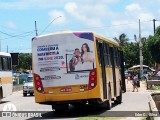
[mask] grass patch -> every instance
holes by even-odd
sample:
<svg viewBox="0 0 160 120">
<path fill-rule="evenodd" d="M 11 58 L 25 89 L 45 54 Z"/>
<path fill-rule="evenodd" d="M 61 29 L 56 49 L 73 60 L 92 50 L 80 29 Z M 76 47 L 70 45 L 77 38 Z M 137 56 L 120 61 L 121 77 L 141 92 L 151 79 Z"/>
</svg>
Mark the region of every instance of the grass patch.
<svg viewBox="0 0 160 120">
<path fill-rule="evenodd" d="M 151 90 L 150 88 L 151 92 L 155 93 L 160 92 L 160 85 L 152 85 L 152 86 Z"/>
<path fill-rule="evenodd" d="M 128 118 L 133 118 L 131 117 L 82 117 L 77 120 L 123 120 L 127 119 L 128 120 Z M 149 117 L 144 117 L 139 119 L 139 118 L 138 116 L 138 120 L 150 120 L 152 119 L 148 116 Z"/>
<path fill-rule="evenodd" d="M 118 117 L 82 117 L 77 120 L 119 120 L 123 118 Z"/>
<path fill-rule="evenodd" d="M 152 90 L 160 90 L 160 85 L 154 85 L 153 87 L 152 85 Z"/>
<path fill-rule="evenodd" d="M 151 118 L 149 116 L 145 118 L 142 118 L 142 120 L 151 120 Z"/>
</svg>

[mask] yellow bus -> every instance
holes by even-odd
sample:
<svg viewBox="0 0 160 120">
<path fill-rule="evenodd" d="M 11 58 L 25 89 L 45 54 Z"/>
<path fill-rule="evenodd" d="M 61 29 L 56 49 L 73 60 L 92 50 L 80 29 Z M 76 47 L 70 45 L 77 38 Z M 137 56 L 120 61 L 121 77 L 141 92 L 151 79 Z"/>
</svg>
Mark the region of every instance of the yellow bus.
<svg viewBox="0 0 160 120">
<path fill-rule="evenodd" d="M 48 34 L 35 37 L 32 40 L 32 57 L 33 65 L 34 85 L 34 89 L 35 99 L 36 103 L 52 105 L 53 110 L 57 111 L 62 110 L 66 110 L 69 108 L 69 104 L 75 105 L 96 104 L 101 104 L 107 109 L 111 109 L 111 100 L 118 104 L 120 104 L 122 100 L 122 91 L 126 92 L 125 91 L 124 64 L 123 66 L 123 54 L 119 47 L 118 43 L 117 43 L 92 32 L 59 32 L 61 33 Z"/>
<path fill-rule="evenodd" d="M 12 87 L 13 89 L 12 78 L 11 63 L 11 55 L 8 53 L 0 52 L 0 103 L 2 99 L 3 98 L 9 96 L 11 93 L 12 95 Z"/>
</svg>

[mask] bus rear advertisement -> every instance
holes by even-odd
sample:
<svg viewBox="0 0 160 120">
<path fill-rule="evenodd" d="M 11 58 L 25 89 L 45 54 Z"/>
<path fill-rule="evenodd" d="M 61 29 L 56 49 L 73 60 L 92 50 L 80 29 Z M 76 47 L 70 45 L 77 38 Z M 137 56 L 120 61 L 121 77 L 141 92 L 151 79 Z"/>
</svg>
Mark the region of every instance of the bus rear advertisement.
<svg viewBox="0 0 160 120">
<path fill-rule="evenodd" d="M 50 104 L 55 111 L 67 109 L 69 108 L 69 104 L 75 105 L 80 105 L 88 103 L 95 104 L 103 104 L 107 109 L 111 109 L 111 100 L 113 100 L 117 103 L 121 103 L 122 97 L 122 90 L 124 90 L 124 82 L 123 78 L 124 76 L 122 71 L 124 67 L 122 58 L 122 53 L 117 43 L 102 37 L 94 33 L 90 32 L 62 32 L 58 33 L 38 36 L 32 39 L 32 54 L 33 68 L 34 82 L 34 86 L 35 102 L 42 104 Z"/>
</svg>

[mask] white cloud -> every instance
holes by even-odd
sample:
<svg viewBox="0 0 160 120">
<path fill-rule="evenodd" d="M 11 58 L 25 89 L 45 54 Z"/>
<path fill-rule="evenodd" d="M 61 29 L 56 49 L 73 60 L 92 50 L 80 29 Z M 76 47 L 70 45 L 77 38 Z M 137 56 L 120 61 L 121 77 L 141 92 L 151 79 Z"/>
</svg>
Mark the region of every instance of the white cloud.
<svg viewBox="0 0 160 120">
<path fill-rule="evenodd" d="M 65 24 L 66 21 L 65 13 L 63 11 L 53 10 L 53 11 L 51 11 L 48 14 L 50 18 L 50 21 L 53 21 L 52 24 L 54 24 L 54 25 L 62 25 L 62 24 Z M 54 21 L 53 21 L 54 20 Z"/>
<path fill-rule="evenodd" d="M 129 4 L 125 6 L 121 5 L 124 4 L 119 0 L 102 0 L 98 1 L 94 0 L 83 0 L 85 1 L 79 0 L 74 1 L 72 0 L 59 0 L 55 2 L 52 0 L 15 0 L 12 2 L 0 2 L 0 9 L 45 9 L 52 8 L 53 10 L 49 12 L 48 13 L 50 21 L 54 19 L 59 16 L 63 16 L 62 17 L 57 19 L 52 23 L 55 25 L 61 25 L 65 24 L 68 28 L 62 28 L 61 26 L 61 29 L 70 29 L 71 24 L 67 24 L 65 23 L 70 23 L 74 22 L 79 24 L 78 25 L 73 27 L 72 25 L 71 29 L 79 29 L 78 27 L 86 28 L 90 27 L 96 27 L 98 28 L 93 30 L 98 32 L 101 30 L 98 27 L 108 26 L 122 24 L 127 24 L 129 25 L 125 25 L 114 27 L 114 26 L 106 28 L 107 33 L 108 33 L 113 36 L 116 34 L 125 33 L 133 33 L 133 34 L 137 33 L 138 29 L 138 19 L 141 19 L 141 21 L 146 21 L 151 20 L 156 16 L 159 16 L 160 10 L 160 8 L 156 9 L 160 3 L 160 0 L 151 1 L 149 0 L 142 1 L 136 0 L 132 0 L 127 3 Z M 148 31 L 153 28 L 152 21 L 151 22 L 151 24 L 142 24 L 142 29 Z M 111 5 L 109 4 L 113 5 L 113 10 Z M 153 7 L 154 4 L 154 9 Z"/>
<path fill-rule="evenodd" d="M 15 23 L 11 21 L 7 21 L 5 24 L 7 25 L 5 26 L 11 29 L 16 29 L 17 28 Z"/>
<path fill-rule="evenodd" d="M 155 17 L 151 14 L 149 13 L 142 13 L 144 12 L 138 14 L 140 15 L 137 17 L 143 21 L 151 20 Z"/>
<path fill-rule="evenodd" d="M 150 8 L 148 8 L 149 4 L 151 4 L 151 2 L 150 1 L 147 5 L 147 2 L 144 3 L 146 4 L 142 6 L 142 2 L 138 0 L 134 1 L 132 1 L 122 9 L 118 8 L 120 10 L 118 11 L 114 11 L 114 9 L 110 8 L 110 4 L 105 1 L 99 2 L 89 0 L 85 0 L 85 4 L 79 4 L 76 2 L 72 2 L 65 4 L 65 9 L 68 14 L 71 15 L 73 21 L 74 17 L 77 21 L 79 21 L 88 27 L 92 27 L 109 26 L 111 25 L 112 27 L 107 27 L 104 33 L 109 35 L 109 37 L 116 37 L 114 36 L 123 33 L 125 33 L 132 37 L 133 39 L 134 34 L 138 34 L 138 19 L 141 19 L 142 24 L 141 25 L 142 31 L 142 35 L 147 36 L 147 33 L 151 33 L 150 32 L 153 26 L 151 21 L 148 20 L 152 20 L 154 18 L 155 14 L 158 14 L 158 12 L 152 12 L 154 11 Z M 107 2 L 114 3 L 120 3 L 119 0 L 112 0 L 110 1 Z M 99 27 L 98 29 L 94 29 L 94 30 L 99 32 L 100 31 Z M 120 26 L 112 26 L 113 25 L 118 25 Z M 144 21 L 148 21 L 149 22 L 144 22 Z M 120 25 L 122 24 L 124 24 L 125 25 Z M 114 4 L 117 5 L 119 4 Z M 144 30 L 144 34 L 143 32 Z"/>
<path fill-rule="evenodd" d="M 7 1 L 3 2 L 0 2 L 0 9 L 31 9 L 46 8 L 51 8 L 59 6 L 64 6 L 62 5 L 68 1 L 70 0 L 65 0 L 65 2 L 62 0 L 55 1 L 51 0 L 16 0 L 12 2 L 5 2 Z"/>
<path fill-rule="evenodd" d="M 70 2 L 66 4 L 65 4 L 64 8 L 68 14 L 69 15 L 75 19 L 81 22 L 87 27 L 92 27 L 101 26 L 105 25 L 103 23 L 103 19 L 105 18 L 106 12 L 107 11 L 105 5 L 99 4 L 91 5 L 93 6 L 86 4 L 78 4 L 74 2 Z"/>
<path fill-rule="evenodd" d="M 153 12 L 152 9 L 147 8 L 149 7 L 145 7 L 149 5 L 141 6 L 141 2 L 137 1 L 134 3 L 135 1 L 131 2 L 125 7 L 125 9 L 118 12 L 116 12 L 112 11 L 109 17 L 110 17 L 111 23 L 113 25 L 119 25 L 121 26 L 112 27 L 107 30 L 111 32 L 111 34 L 109 35 L 114 36 L 111 38 L 115 37 L 116 34 L 126 33 L 129 38 L 133 39 L 133 35 L 135 34 L 138 35 L 139 33 L 139 28 L 138 21 L 140 18 L 141 22 L 141 27 L 142 37 L 146 37 L 153 33 L 153 22 L 151 21 L 154 17 L 155 19 L 155 14 L 157 14 L 157 12 Z M 125 25 L 121 25 L 122 24 L 127 24 Z M 145 4 L 147 4 L 146 2 Z"/>
<path fill-rule="evenodd" d="M 136 3 L 133 3 L 128 5 L 124 8 L 128 11 L 133 12 L 139 10 L 137 11 L 141 10 L 141 9 L 140 5 Z"/>
<path fill-rule="evenodd" d="M 65 8 L 66 11 L 70 13 L 74 12 L 77 8 L 77 7 L 76 3 L 72 2 L 68 3 L 67 3 L 64 8 Z"/>
</svg>

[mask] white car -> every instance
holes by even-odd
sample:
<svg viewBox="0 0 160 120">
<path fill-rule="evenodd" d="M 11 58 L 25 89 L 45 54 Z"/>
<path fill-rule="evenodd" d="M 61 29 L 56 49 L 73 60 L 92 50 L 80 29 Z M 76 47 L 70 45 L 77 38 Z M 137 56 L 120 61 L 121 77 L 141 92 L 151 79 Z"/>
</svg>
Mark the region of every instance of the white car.
<svg viewBox="0 0 160 120">
<path fill-rule="evenodd" d="M 33 76 L 31 75 L 29 75 L 23 86 L 23 96 L 27 96 L 27 94 L 33 95 L 34 94 L 33 83 Z"/>
</svg>

